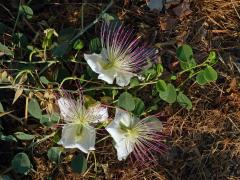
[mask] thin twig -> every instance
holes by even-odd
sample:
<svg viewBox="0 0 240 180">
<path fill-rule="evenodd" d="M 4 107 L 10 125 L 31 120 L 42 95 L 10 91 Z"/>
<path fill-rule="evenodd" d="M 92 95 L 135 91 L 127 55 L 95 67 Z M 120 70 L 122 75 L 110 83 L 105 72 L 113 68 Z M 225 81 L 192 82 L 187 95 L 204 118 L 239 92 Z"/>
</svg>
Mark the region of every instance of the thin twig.
<svg viewBox="0 0 240 180">
<path fill-rule="evenodd" d="M 240 16 L 235 6 L 235 5 L 232 0 L 231 1 L 231 2 L 236 13 L 239 19 L 240 19 Z"/>
</svg>

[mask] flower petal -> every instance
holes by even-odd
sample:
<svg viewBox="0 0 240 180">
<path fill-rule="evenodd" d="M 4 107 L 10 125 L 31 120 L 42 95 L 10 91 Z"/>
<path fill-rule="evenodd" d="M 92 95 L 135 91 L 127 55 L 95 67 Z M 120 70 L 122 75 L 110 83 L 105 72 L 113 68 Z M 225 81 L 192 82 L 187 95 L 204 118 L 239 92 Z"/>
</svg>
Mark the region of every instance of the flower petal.
<svg viewBox="0 0 240 180">
<path fill-rule="evenodd" d="M 113 138 L 115 143 L 115 147 L 117 151 L 118 160 L 122 160 L 127 158 L 128 155 L 132 152 L 134 148 L 134 144 L 129 143 L 129 142 L 125 136 L 124 133 L 120 128 L 120 126 L 118 122 L 112 121 L 106 128 L 106 129 L 112 137 Z"/>
<path fill-rule="evenodd" d="M 78 124 L 68 124 L 64 126 L 62 130 L 62 136 L 60 142 L 59 140 L 59 144 L 63 145 L 66 148 L 77 148 L 84 152 L 85 153 L 89 153 L 90 150 L 94 150 L 96 135 L 96 129 L 90 126 L 85 126 Z"/>
<path fill-rule="evenodd" d="M 87 111 L 89 118 L 92 123 L 102 122 L 106 120 L 107 120 L 108 116 L 108 113 L 107 108 L 103 107 L 102 108 L 100 103 L 96 103 L 98 104 L 89 107 Z"/>
<path fill-rule="evenodd" d="M 105 81 L 109 84 L 113 84 L 113 82 L 117 74 L 115 70 L 110 69 L 108 70 L 102 70 L 98 77 L 98 79 L 100 79 Z"/>
<path fill-rule="evenodd" d="M 127 86 L 129 84 L 132 77 L 136 75 L 130 72 L 118 72 L 116 78 L 116 84 L 117 84 L 122 87 Z"/>
<path fill-rule="evenodd" d="M 132 143 L 126 139 L 124 139 L 121 141 L 116 143 L 115 147 L 117 151 L 118 160 L 121 161 L 121 160 L 125 160 L 130 153 L 133 152 L 134 148 L 134 143 Z"/>
<path fill-rule="evenodd" d="M 122 110 L 118 108 L 116 108 L 116 111 L 114 121 L 114 123 L 115 121 L 118 125 L 120 129 L 120 123 L 124 124 L 126 127 L 130 127 L 132 124 L 134 120 L 134 118 L 135 117 L 131 116 L 131 114 L 126 111 Z"/>
<path fill-rule="evenodd" d="M 57 101 L 60 109 L 61 114 L 63 117 L 65 121 L 67 117 L 71 117 L 73 114 L 72 108 L 75 106 L 75 101 L 73 99 L 67 98 L 63 98 L 63 97 L 61 98 Z"/>
<path fill-rule="evenodd" d="M 106 129 L 110 135 L 111 135 L 115 142 L 118 142 L 125 138 L 124 132 L 121 130 L 120 125 L 118 122 L 114 121 L 112 121 L 106 128 Z"/>
<path fill-rule="evenodd" d="M 115 143 L 115 147 L 117 151 L 118 159 L 121 160 L 126 159 L 129 154 L 133 151 L 134 147 L 134 143 L 131 143 L 127 137 L 126 139 L 125 133 L 121 128 L 120 122 L 121 123 L 122 123 L 127 127 L 131 126 L 132 121 L 134 120 L 132 116 L 127 112 L 117 108 L 114 120 L 106 127 L 106 131 L 107 130 L 114 140 L 116 144 Z"/>
<path fill-rule="evenodd" d="M 102 72 L 103 66 L 106 65 L 106 61 L 104 59 L 101 54 L 98 54 L 95 53 L 91 54 L 84 54 L 84 57 L 88 64 L 94 72 L 98 73 L 98 74 Z"/>
</svg>

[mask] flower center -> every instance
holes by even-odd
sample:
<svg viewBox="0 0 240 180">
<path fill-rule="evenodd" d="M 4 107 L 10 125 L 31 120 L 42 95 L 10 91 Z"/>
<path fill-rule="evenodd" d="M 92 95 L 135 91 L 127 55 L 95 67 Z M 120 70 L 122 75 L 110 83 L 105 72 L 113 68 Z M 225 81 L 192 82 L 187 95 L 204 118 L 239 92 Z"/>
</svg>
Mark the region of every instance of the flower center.
<svg viewBox="0 0 240 180">
<path fill-rule="evenodd" d="M 81 125 L 77 125 L 75 137 L 74 136 L 75 140 L 78 140 L 82 138 L 82 136 L 83 126 Z"/>
<path fill-rule="evenodd" d="M 109 64 L 108 62 L 107 64 L 103 66 L 104 71 L 105 70 L 113 68 L 116 64 L 114 60 L 113 61 L 109 60 L 108 59 Z"/>
<path fill-rule="evenodd" d="M 131 124 L 130 127 L 128 127 L 122 123 L 120 123 L 120 129 L 124 132 L 126 136 L 132 139 L 137 139 L 139 136 L 139 132 L 137 128 L 132 126 Z"/>
<path fill-rule="evenodd" d="M 127 131 L 127 135 L 129 138 L 136 139 L 139 137 L 139 133 L 137 129 L 135 128 L 131 129 L 128 129 Z"/>
</svg>

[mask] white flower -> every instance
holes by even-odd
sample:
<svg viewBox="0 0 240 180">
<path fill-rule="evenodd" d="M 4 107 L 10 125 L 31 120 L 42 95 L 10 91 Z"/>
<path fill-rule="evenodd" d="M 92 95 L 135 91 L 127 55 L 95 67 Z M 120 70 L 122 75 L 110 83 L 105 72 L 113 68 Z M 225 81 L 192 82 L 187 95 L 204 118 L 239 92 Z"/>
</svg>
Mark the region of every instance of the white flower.
<svg viewBox="0 0 240 180">
<path fill-rule="evenodd" d="M 58 104 L 63 118 L 66 123 L 63 127 L 61 141 L 60 139 L 59 144 L 63 145 L 66 148 L 77 148 L 79 149 L 85 153 L 89 153 L 89 151 L 94 150 L 96 136 L 96 132 L 95 128 L 91 126 L 94 123 L 101 122 L 107 119 L 108 115 L 107 108 L 104 108 L 100 106 L 100 104 L 93 105 L 86 109 L 81 100 L 77 101 L 71 98 L 65 98 L 63 97 L 58 100 Z"/>
<path fill-rule="evenodd" d="M 153 160 L 154 158 L 152 151 L 162 152 L 164 145 L 160 141 L 162 138 L 161 131 L 162 133 L 162 123 L 156 118 L 151 117 L 147 118 L 141 120 L 125 111 L 116 108 L 116 112 L 114 120 L 105 128 L 110 134 L 113 138 L 115 143 L 115 147 L 117 151 L 118 160 L 122 160 L 127 158 L 129 154 L 133 152 L 136 159 L 139 161 Z"/>
<path fill-rule="evenodd" d="M 152 59 L 156 56 L 156 51 L 145 46 L 140 46 L 139 39 L 133 36 L 133 30 L 128 30 L 121 25 L 106 24 L 106 23 L 102 25 L 101 36 L 102 50 L 100 54 L 84 54 L 84 57 L 91 69 L 98 74 L 99 74 L 98 78 L 105 81 L 110 84 L 113 84 L 114 79 L 116 79 L 116 83 L 120 86 L 126 86 L 129 84 L 130 80 L 133 76 L 137 76 L 136 73 L 147 65 L 147 59 Z"/>
</svg>

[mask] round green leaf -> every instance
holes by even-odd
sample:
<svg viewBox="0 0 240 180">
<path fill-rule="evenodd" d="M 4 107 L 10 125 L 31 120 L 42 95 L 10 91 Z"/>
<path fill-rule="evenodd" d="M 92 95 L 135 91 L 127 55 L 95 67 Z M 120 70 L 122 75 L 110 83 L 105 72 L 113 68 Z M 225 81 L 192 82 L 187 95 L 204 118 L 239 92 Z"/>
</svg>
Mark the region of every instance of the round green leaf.
<svg viewBox="0 0 240 180">
<path fill-rule="evenodd" d="M 203 74 L 205 79 L 209 81 L 213 81 L 217 80 L 217 76 L 218 76 L 216 71 L 210 66 L 208 66 L 208 67 L 204 69 Z"/>
<path fill-rule="evenodd" d="M 89 48 L 92 54 L 93 53 L 100 53 L 102 48 L 101 42 L 99 38 L 95 38 L 91 40 L 89 44 Z"/>
<path fill-rule="evenodd" d="M 156 87 L 159 92 L 162 91 L 166 91 L 167 89 L 167 85 L 165 81 L 164 80 L 160 80 L 156 83 Z"/>
<path fill-rule="evenodd" d="M 177 97 L 177 102 L 183 107 L 189 110 L 192 109 L 192 103 L 190 99 L 185 95 L 181 92 L 180 91 Z"/>
<path fill-rule="evenodd" d="M 193 56 L 193 52 L 192 49 L 189 45 L 185 44 L 183 45 L 178 48 L 176 53 L 179 60 L 182 61 L 186 62 L 190 60 L 190 58 L 191 60 Z"/>
<path fill-rule="evenodd" d="M 145 108 L 144 102 L 139 98 L 134 98 L 135 102 L 135 108 L 133 112 L 135 115 L 140 115 L 144 112 Z"/>
<path fill-rule="evenodd" d="M 139 81 L 137 77 L 133 77 L 132 79 L 131 77 L 130 83 L 130 87 L 134 87 L 139 85 Z"/>
<path fill-rule="evenodd" d="M 176 98 L 177 96 L 175 87 L 171 84 L 168 84 L 167 87 L 168 88 L 164 91 L 159 91 L 159 94 L 160 98 L 167 102 L 171 104 L 175 102 L 176 100 Z"/>
<path fill-rule="evenodd" d="M 19 10 L 20 14 L 24 16 L 28 19 L 31 19 L 33 15 L 33 11 L 29 6 L 25 5 L 21 5 L 19 8 Z"/>
<path fill-rule="evenodd" d="M 133 111 L 135 108 L 135 101 L 133 97 L 130 93 L 126 92 L 125 92 L 121 94 L 118 99 L 118 107 L 119 105 L 122 109 L 123 108 L 128 111 Z"/>
<path fill-rule="evenodd" d="M 87 161 L 83 154 L 80 154 L 76 156 L 72 159 L 71 163 L 71 167 L 74 172 L 80 173 L 84 173 L 87 169 Z"/>
<path fill-rule="evenodd" d="M 13 134 L 15 135 L 17 139 L 22 140 L 31 140 L 35 138 L 37 136 L 33 135 L 27 134 L 23 132 L 17 132 Z"/>
<path fill-rule="evenodd" d="M 204 74 L 204 70 L 203 70 L 199 71 L 199 72 L 196 77 L 196 82 L 200 85 L 204 85 L 208 83 L 208 81 L 209 80 L 205 79 Z"/>
<path fill-rule="evenodd" d="M 53 114 L 46 114 L 41 116 L 40 123 L 46 126 L 52 126 L 54 124 L 59 123 L 57 122 L 61 119 L 60 118 L 59 114 L 55 113 Z"/>
<path fill-rule="evenodd" d="M 60 156 L 63 150 L 63 148 L 61 147 L 52 147 L 48 150 L 47 155 L 49 159 L 50 160 L 56 163 L 59 163 L 60 161 Z"/>
<path fill-rule="evenodd" d="M 27 174 L 32 168 L 31 162 L 30 161 L 27 155 L 28 154 L 23 153 L 19 153 L 15 155 L 11 163 L 13 169 L 18 173 L 23 174 Z"/>
<path fill-rule="evenodd" d="M 37 119 L 41 119 L 42 115 L 42 113 L 41 109 L 37 100 L 33 98 L 33 99 L 30 100 L 28 104 L 28 111 L 33 117 Z"/>
<path fill-rule="evenodd" d="M 9 142 L 17 142 L 17 139 L 12 135 L 6 135 L 8 136 L 3 135 L 0 131 L 0 140 L 6 141 Z"/>
<path fill-rule="evenodd" d="M 84 45 L 83 41 L 79 39 L 80 40 L 78 40 L 74 43 L 73 48 L 76 50 L 81 50 L 84 46 Z"/>
</svg>

